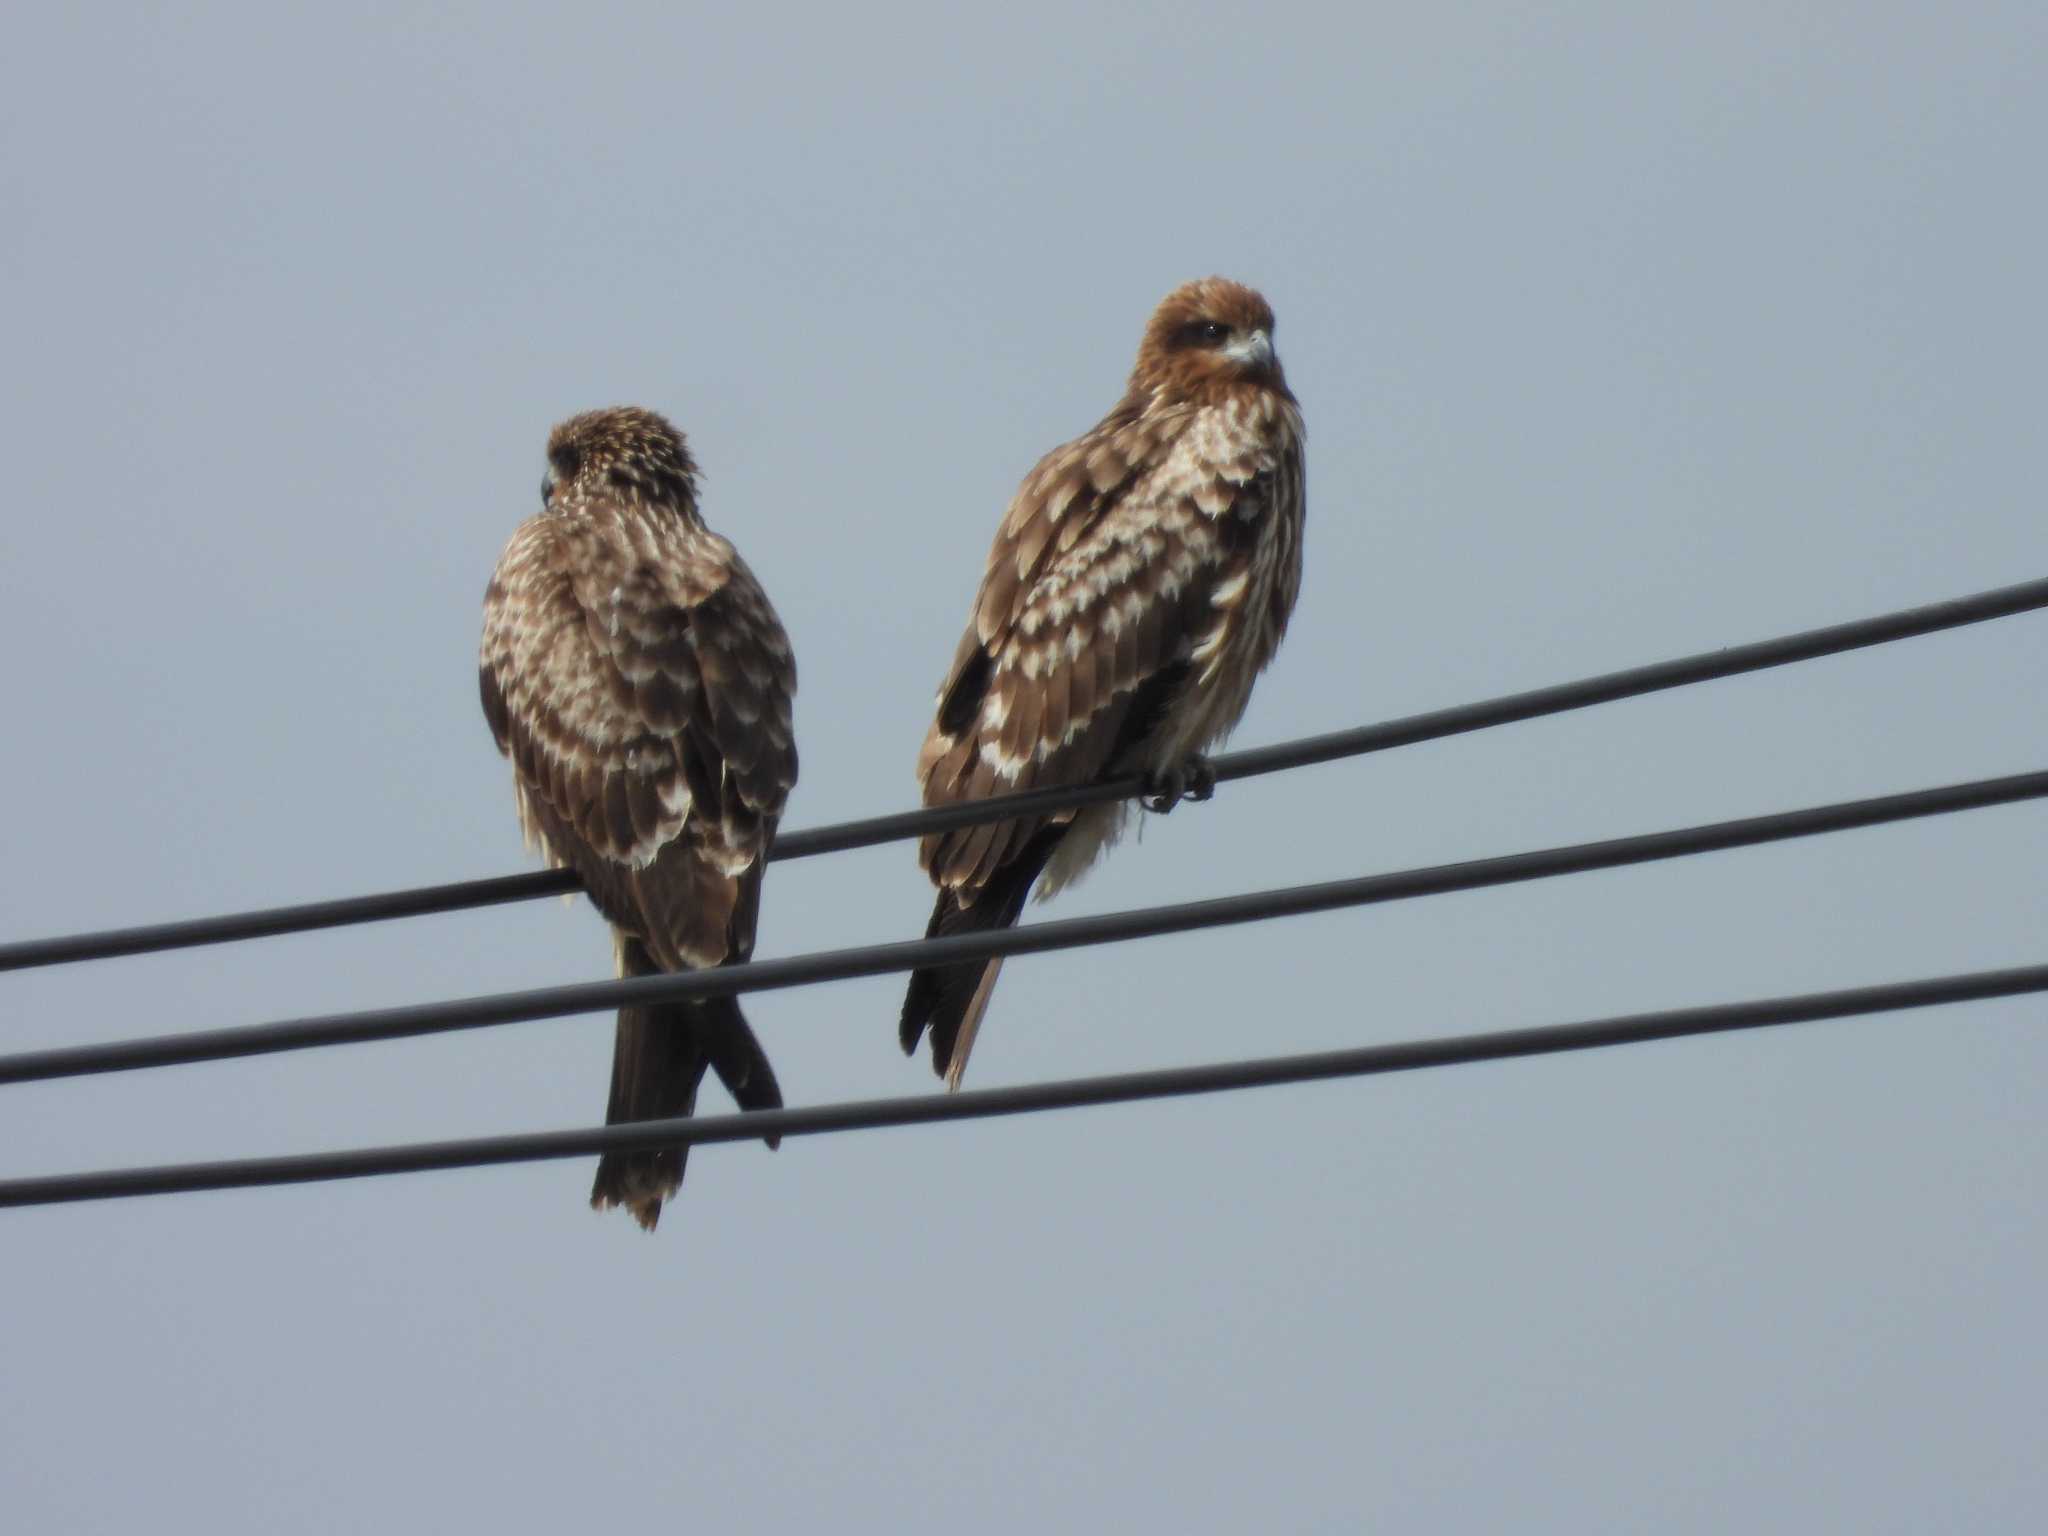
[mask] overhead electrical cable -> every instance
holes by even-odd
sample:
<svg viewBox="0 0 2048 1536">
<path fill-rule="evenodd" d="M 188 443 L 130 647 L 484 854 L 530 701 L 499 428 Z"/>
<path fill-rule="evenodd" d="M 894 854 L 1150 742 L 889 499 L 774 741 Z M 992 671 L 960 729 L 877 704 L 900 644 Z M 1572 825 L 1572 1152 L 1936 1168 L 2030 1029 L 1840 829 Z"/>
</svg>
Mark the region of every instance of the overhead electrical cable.
<svg viewBox="0 0 2048 1536">
<path fill-rule="evenodd" d="M 1024 1085 L 632 1124 L 308 1154 L 111 1170 L 0 1181 L 0 1208 L 299 1183 L 585 1156 L 603 1151 L 811 1135 L 965 1120 L 1470 1064 L 1983 1000 L 2048 990 L 2048 964 L 1555 1025 Z"/>
<path fill-rule="evenodd" d="M 1329 762 L 1901 640 L 2048 607 L 2048 578 L 1941 602 L 1375 724 L 1219 756 L 1213 761 L 1219 783 Z M 576 891 L 578 882 L 568 870 L 546 870 L 194 919 L 0 944 L 0 972 L 222 943 L 499 904 Z M 1128 776 L 1085 786 L 1037 790 L 790 832 L 777 837 L 769 858 L 782 860 L 853 849 L 968 825 L 1135 797 L 1147 787 L 1141 779 Z"/>
<path fill-rule="evenodd" d="M 666 975 L 588 983 L 0 1056 L 0 1084 L 224 1059 L 323 1046 L 391 1039 L 719 995 L 765 991 L 915 969 L 921 966 L 1071 948 L 1552 878 L 2048 797 L 2048 770 L 1677 829 L 1415 869 L 938 938 L 861 946 Z"/>
</svg>

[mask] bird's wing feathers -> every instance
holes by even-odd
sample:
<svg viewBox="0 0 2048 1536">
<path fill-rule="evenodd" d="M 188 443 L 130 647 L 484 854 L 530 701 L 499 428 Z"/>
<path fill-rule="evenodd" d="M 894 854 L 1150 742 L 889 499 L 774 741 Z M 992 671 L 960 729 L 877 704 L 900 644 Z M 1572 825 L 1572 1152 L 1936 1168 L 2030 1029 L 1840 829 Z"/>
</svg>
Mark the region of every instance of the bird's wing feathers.
<svg viewBox="0 0 2048 1536">
<path fill-rule="evenodd" d="M 698 534 L 690 558 L 636 569 L 623 586 L 585 577 L 578 582 L 593 641 L 632 691 L 631 713 L 654 735 L 668 739 L 690 795 L 685 810 L 745 866 L 766 846 L 762 824 L 779 816 L 798 772 L 790 708 L 797 681 L 789 643 L 759 583 L 728 543 L 714 535 Z"/>
<path fill-rule="evenodd" d="M 733 933 L 730 919 L 753 910 L 745 896 L 796 774 L 790 703 L 796 681 L 788 642 L 757 582 L 724 540 L 698 531 L 674 548 L 649 547 L 658 536 L 622 517 L 533 518 L 516 533 L 489 587 L 480 669 L 486 716 L 515 769 L 522 816 L 554 861 L 575 867 L 611 920 L 644 938 L 664 963 L 710 963 L 751 946 L 751 932 Z M 721 909 L 723 932 L 702 931 Z"/>
<path fill-rule="evenodd" d="M 1086 436 L 1051 453 L 1026 478 L 999 531 L 976 605 L 919 761 L 926 804 L 940 804 L 1026 788 L 1087 782 L 1112 767 L 1126 736 L 1127 716 L 1143 684 L 1185 660 L 1225 619 L 1212 598 L 1242 591 L 1234 576 L 1255 547 L 1236 525 L 1250 523 L 1264 466 L 1247 460 L 1235 476 L 1197 436 L 1200 414 L 1192 407 L 1116 414 Z M 962 829 L 925 838 L 920 856 L 936 882 L 963 894 L 980 888 L 1046 824 L 1039 818 Z"/>
</svg>

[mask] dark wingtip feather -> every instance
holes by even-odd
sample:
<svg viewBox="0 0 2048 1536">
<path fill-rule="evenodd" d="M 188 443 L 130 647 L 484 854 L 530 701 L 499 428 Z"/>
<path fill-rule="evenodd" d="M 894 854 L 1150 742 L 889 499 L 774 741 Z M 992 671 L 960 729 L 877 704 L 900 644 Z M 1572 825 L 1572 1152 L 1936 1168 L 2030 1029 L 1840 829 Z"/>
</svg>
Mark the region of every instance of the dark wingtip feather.
<svg viewBox="0 0 2048 1536">
<path fill-rule="evenodd" d="M 935 1042 L 937 1030 L 935 1015 L 939 1009 L 944 968 L 924 968 L 910 974 L 899 1022 L 899 1042 L 905 1056 L 914 1055 L 927 1026 L 933 1027 Z M 924 937 L 930 939 L 945 932 L 948 915 L 960 911 L 950 892 L 941 890 L 938 894 Z"/>
<path fill-rule="evenodd" d="M 971 960 L 916 970 L 909 979 L 899 1026 L 899 1040 L 906 1055 L 914 1054 L 920 1037 L 929 1029 L 934 1073 L 944 1079 L 952 1074 L 962 1028 L 993 961 Z M 925 934 L 926 939 L 1012 927 L 1018 919 L 1028 892 L 1067 828 L 1064 823 L 1045 826 L 963 906 L 953 891 L 940 890 Z"/>
<path fill-rule="evenodd" d="M 934 1073 L 945 1076 L 963 1019 L 987 962 L 973 961 L 953 965 L 919 969 L 910 975 L 899 1024 L 899 1041 L 906 1057 L 914 1055 L 925 1032 L 929 1029 Z M 940 891 L 925 935 L 926 939 L 1008 925 L 1015 920 L 1014 913 L 1006 921 L 985 902 L 986 892 L 968 907 L 961 907 L 950 891 Z"/>
<path fill-rule="evenodd" d="M 731 996 L 705 1000 L 694 1007 L 696 1026 L 705 1039 L 711 1065 L 738 1106 L 745 1111 L 780 1110 L 784 1104 L 778 1081 L 763 1047 L 747 1022 L 736 998 Z M 771 1150 L 779 1148 L 780 1135 L 770 1135 L 763 1138 Z"/>
</svg>

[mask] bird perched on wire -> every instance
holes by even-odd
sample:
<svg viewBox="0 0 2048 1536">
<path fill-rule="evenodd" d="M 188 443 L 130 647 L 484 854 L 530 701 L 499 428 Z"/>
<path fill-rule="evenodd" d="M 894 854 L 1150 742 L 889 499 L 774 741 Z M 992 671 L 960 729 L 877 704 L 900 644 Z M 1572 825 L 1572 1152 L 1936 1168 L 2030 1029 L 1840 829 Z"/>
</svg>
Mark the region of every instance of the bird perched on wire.
<svg viewBox="0 0 2048 1536">
<path fill-rule="evenodd" d="M 487 588 L 480 662 L 482 706 L 500 750 L 511 759 L 521 827 L 553 865 L 571 867 L 613 928 L 620 975 L 631 977 L 715 966 L 749 957 L 755 940 L 764 858 L 798 772 L 791 716 L 796 677 L 790 642 L 763 589 L 730 543 L 706 527 L 698 512 L 696 467 L 678 430 L 652 411 L 621 407 L 574 416 L 549 436 L 542 511 L 515 531 Z M 607 1123 L 690 1115 L 707 1065 L 745 1110 L 781 1107 L 777 1078 L 734 997 L 626 1007 L 618 1015 Z M 688 1148 L 605 1153 L 592 1190 L 593 1207 L 624 1206 L 650 1231 L 682 1179 Z"/>
<path fill-rule="evenodd" d="M 1303 420 L 1273 347 L 1274 314 L 1260 293 L 1224 278 L 1206 278 L 1175 289 L 1150 317 L 1124 397 L 1092 431 L 1048 453 L 1024 479 L 999 528 L 968 626 L 943 685 L 917 767 L 927 807 L 1017 790 L 1083 784 L 1105 777 L 1144 774 L 1155 811 L 1208 795 L 1215 780 L 1201 753 L 1230 732 L 1281 640 L 1299 589 L 1304 508 Z M 1122 832 L 1130 806 L 1118 803 L 931 834 L 920 843 L 920 861 L 939 890 L 927 938 L 1012 926 L 1034 881 L 1046 898 L 1078 878 Z M 912 974 L 899 1025 L 906 1054 L 929 1028 L 934 1069 L 957 1089 L 1000 968 L 1000 959 L 926 968 Z"/>
</svg>

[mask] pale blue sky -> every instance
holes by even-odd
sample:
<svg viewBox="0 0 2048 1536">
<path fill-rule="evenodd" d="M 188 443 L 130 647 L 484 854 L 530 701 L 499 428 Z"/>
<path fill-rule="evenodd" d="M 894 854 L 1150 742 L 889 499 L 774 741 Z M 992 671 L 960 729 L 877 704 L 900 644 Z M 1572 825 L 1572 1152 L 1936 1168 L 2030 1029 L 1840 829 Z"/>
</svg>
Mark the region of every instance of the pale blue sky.
<svg viewBox="0 0 2048 1536">
<path fill-rule="evenodd" d="M 705 512 L 761 573 L 799 649 L 800 826 L 908 806 L 916 749 L 996 520 L 1023 470 L 1115 400 L 1149 307 L 1177 281 L 1217 270 L 1263 288 L 1310 428 L 1308 572 L 1293 630 L 1236 744 L 1332 729 L 2048 574 L 2042 450 L 2048 12 L 2016 5 L 1274 7 L 762 8 L 32 8 L 14 23 L 0 178 L 0 372 L 13 512 L 0 523 L 0 645 L 12 656 L 5 939 L 528 868 L 472 672 L 483 581 L 535 488 L 551 422 L 625 400 L 671 413 L 705 466 Z M 586 1210 L 587 1161 L 0 1214 L 8 1263 L 0 1496 L 21 1531 L 484 1529 L 1604 1531 L 2031 1530 L 2046 1507 L 2048 1033 L 2028 1001 L 1178 1104 L 704 1151 L 656 1238 Z M 2046 959 L 2039 805 L 1673 864 L 1011 964 L 974 1058 L 984 1085 L 1832 987 Z M 1158 823 L 1055 908 L 1060 916 L 1496 853 L 2047 766 L 2048 619 L 2030 618 L 1250 784 Z M 18 1174 L 589 1124 L 602 1117 L 611 1023 L 599 1019 L 6 1090 L 0 1168 Z M 610 945 L 587 907 L 543 904 L 0 979 L 8 1050 L 604 976 Z M 929 1088 L 894 1046 L 895 979 L 764 996 L 750 1006 L 793 1103 Z M 929 890 L 901 845 L 778 868 L 765 893 L 764 956 L 921 933 Z"/>
</svg>

